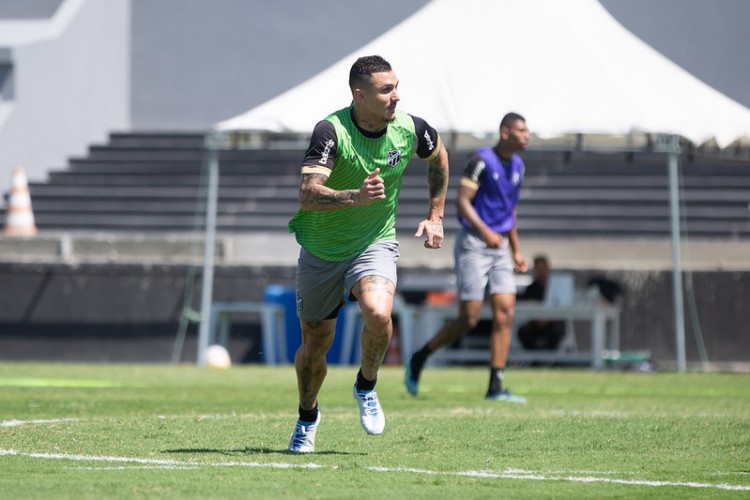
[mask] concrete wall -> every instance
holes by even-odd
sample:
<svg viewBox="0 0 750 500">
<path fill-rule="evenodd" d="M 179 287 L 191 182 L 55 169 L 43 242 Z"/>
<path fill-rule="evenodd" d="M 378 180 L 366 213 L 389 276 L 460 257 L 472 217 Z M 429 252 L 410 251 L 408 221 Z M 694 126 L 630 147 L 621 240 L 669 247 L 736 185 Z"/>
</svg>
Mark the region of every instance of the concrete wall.
<svg viewBox="0 0 750 500">
<path fill-rule="evenodd" d="M 66 0 L 50 19 L 18 21 L 0 20 L 0 47 L 7 50 L 11 65 L 14 91 L 12 99 L 3 101 L 0 116 L 0 180 L 9 185 L 12 168 L 23 165 L 30 180 L 43 180 L 47 170 L 64 168 L 69 156 L 84 154 L 91 143 L 104 142 L 110 129 L 129 129 L 130 103 L 129 99 L 130 49 L 130 0 Z"/>
<path fill-rule="evenodd" d="M 190 307 L 199 309 L 203 246 L 199 235 L 177 237 L 63 233 L 32 238 L 0 237 L 0 359 L 107 361 L 169 361 L 186 295 L 193 283 Z M 622 348 L 628 350 L 650 350 L 661 367 L 675 366 L 675 346 L 670 243 L 665 241 L 594 240 L 580 241 L 526 238 L 521 235 L 522 248 L 528 260 L 540 252 L 549 256 L 554 269 L 573 271 L 578 289 L 584 289 L 590 277 L 602 275 L 621 283 L 625 291 L 622 316 Z M 750 296 L 750 262 L 747 243 L 691 241 L 684 246 L 686 344 L 689 361 L 701 360 L 697 334 L 701 335 L 711 362 L 726 364 L 750 360 L 750 308 L 746 307 L 746 297 Z M 250 234 L 218 237 L 213 301 L 263 301 L 266 284 L 292 285 L 298 248 L 290 234 Z M 442 251 L 427 251 L 412 233 L 400 235 L 399 283 L 402 288 L 426 276 L 449 277 L 453 274 L 452 241 L 450 235 Z M 259 361 L 259 319 L 247 319 L 236 326 L 232 340 L 233 358 Z M 195 361 L 195 323 L 189 329 L 182 360 Z M 580 348 L 588 346 L 587 325 L 576 325 Z M 258 252 L 259 247 L 273 251 Z"/>
<path fill-rule="evenodd" d="M 277 1 L 255 0 L 133 0 L 132 88 L 133 92 L 132 116 L 134 129 L 205 130 L 218 121 L 229 118 L 266 101 L 309 78 L 389 29 L 425 4 L 428 0 L 387 0 L 376 2 L 365 0 L 291 0 Z"/>
<path fill-rule="evenodd" d="M 3 0 L 0 4 L 0 19 L 44 19 L 51 18 L 64 0 Z"/>
<path fill-rule="evenodd" d="M 7 293 L 0 294 L 0 360 L 155 361 L 168 362 L 178 329 L 186 288 L 191 283 L 196 269 L 186 265 L 114 264 L 66 264 L 0 263 L 0 282 Z M 700 361 L 700 342 L 704 344 L 710 362 L 722 365 L 746 362 L 750 357 L 750 337 L 746 334 L 750 316 L 744 298 L 750 296 L 750 271 L 700 271 L 690 275 L 694 287 L 686 293 L 686 337 L 687 357 L 690 362 Z M 609 271 L 578 269 L 573 271 L 578 285 L 584 285 L 590 277 L 603 275 L 622 284 L 625 290 L 621 320 L 621 349 L 626 350 L 650 350 L 658 367 L 674 367 L 676 358 L 671 275 L 670 271 Z M 214 301 L 263 301 L 265 286 L 272 283 L 293 285 L 294 266 L 217 266 L 215 276 Z M 450 274 L 452 269 L 430 269 L 402 266 L 398 272 L 402 280 L 410 274 Z M 233 356 L 248 357 L 249 340 L 245 332 L 238 330 Z M 195 361 L 195 328 L 193 324 L 183 359 Z M 579 348 L 588 348 L 587 325 L 577 325 Z M 200 281 L 198 272 L 191 306 L 199 309 Z M 245 318 L 254 327 L 251 333 L 257 334 L 259 320 Z"/>
</svg>

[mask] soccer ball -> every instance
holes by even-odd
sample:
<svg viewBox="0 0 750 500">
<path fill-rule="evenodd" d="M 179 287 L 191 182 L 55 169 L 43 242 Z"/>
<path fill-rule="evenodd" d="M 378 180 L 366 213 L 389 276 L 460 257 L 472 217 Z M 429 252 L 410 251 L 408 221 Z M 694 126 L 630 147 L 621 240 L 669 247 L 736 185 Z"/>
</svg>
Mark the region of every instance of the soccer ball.
<svg viewBox="0 0 750 500">
<path fill-rule="evenodd" d="M 206 354 L 206 361 L 207 367 L 214 369 L 229 369 L 231 366 L 231 359 L 226 348 L 220 345 L 216 344 L 208 347 Z"/>
</svg>

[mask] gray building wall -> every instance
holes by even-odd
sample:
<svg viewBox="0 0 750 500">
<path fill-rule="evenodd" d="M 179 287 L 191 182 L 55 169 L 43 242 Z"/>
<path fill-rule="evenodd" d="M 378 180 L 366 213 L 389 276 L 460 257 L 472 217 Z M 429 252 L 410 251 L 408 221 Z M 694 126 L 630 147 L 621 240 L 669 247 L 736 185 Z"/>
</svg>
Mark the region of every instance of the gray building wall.
<svg viewBox="0 0 750 500">
<path fill-rule="evenodd" d="M 129 0 L 94 1 L 90 0 L 67 0 L 50 18 L 19 21 L 14 24 L 6 19 L 0 19 L 0 47 L 5 50 L 13 91 L 0 102 L 0 180 L 9 186 L 13 167 L 22 166 L 31 180 L 42 180 L 49 169 L 63 168 L 69 155 L 82 155 L 91 143 L 104 141 L 109 130 L 128 128 L 130 111 L 129 86 L 130 61 Z"/>
<path fill-rule="evenodd" d="M 135 129 L 205 130 L 215 122 L 231 117 L 266 101 L 304 81 L 389 29 L 426 4 L 428 0 L 387 0 L 376 2 L 365 0 L 291 0 L 277 1 L 253 0 L 133 0 L 132 91 L 132 124 Z"/>
<path fill-rule="evenodd" d="M 2 0 L 0 3 L 0 19 L 46 19 L 52 17 L 61 4 L 63 0 Z"/>
</svg>

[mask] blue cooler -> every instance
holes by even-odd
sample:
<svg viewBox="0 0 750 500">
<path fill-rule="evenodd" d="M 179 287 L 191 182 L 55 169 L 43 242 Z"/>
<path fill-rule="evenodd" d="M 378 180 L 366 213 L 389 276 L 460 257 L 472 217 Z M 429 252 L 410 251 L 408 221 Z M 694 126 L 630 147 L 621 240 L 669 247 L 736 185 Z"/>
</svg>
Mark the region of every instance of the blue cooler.
<svg viewBox="0 0 750 500">
<path fill-rule="evenodd" d="M 283 306 L 285 312 L 284 317 L 286 328 L 286 353 L 279 353 L 280 362 L 284 362 L 293 363 L 295 354 L 301 343 L 301 329 L 299 321 L 296 314 L 296 295 L 295 288 L 291 286 L 276 284 L 266 285 L 264 293 L 264 299 L 266 303 L 277 304 Z M 343 307 L 337 319 L 336 334 L 333 343 L 327 355 L 327 360 L 329 364 L 350 364 L 351 360 L 350 355 L 342 363 L 341 354 L 341 338 L 344 325 Z"/>
</svg>

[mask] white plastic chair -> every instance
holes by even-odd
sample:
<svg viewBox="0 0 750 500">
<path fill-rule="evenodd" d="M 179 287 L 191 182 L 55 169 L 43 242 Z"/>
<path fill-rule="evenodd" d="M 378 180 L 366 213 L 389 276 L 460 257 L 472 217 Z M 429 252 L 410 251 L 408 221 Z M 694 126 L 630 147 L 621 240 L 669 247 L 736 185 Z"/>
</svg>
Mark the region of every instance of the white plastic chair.
<svg viewBox="0 0 750 500">
<path fill-rule="evenodd" d="M 546 305 L 555 306 L 568 306 L 573 304 L 575 300 L 575 285 L 573 273 L 568 272 L 552 272 L 549 277 L 545 293 L 544 301 Z"/>
<path fill-rule="evenodd" d="M 575 282 L 573 273 L 567 272 L 552 272 L 549 277 L 545 293 L 544 301 L 546 305 L 553 306 L 569 306 L 574 304 L 575 300 Z M 559 351 L 572 352 L 577 351 L 577 348 L 573 320 L 566 320 L 565 325 L 565 334 L 558 348 Z"/>
</svg>

